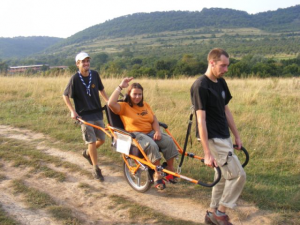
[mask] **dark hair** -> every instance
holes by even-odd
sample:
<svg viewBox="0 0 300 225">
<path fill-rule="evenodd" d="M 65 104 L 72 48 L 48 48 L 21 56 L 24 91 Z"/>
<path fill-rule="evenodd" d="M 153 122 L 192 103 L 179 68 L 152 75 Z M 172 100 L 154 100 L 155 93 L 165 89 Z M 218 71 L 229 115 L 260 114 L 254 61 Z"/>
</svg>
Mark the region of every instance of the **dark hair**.
<svg viewBox="0 0 300 225">
<path fill-rule="evenodd" d="M 209 53 L 207 57 L 207 61 L 209 62 L 211 60 L 215 61 L 219 61 L 222 55 L 227 56 L 225 57 L 229 58 L 229 54 L 224 50 L 220 48 L 216 48 L 212 49 Z"/>
<path fill-rule="evenodd" d="M 137 83 L 133 83 L 128 87 L 127 92 L 126 96 L 125 94 L 124 102 L 127 102 L 132 108 L 133 106 L 133 104 L 131 100 L 130 94 L 133 88 L 134 89 L 138 89 L 142 90 L 142 98 L 141 100 L 137 105 L 141 107 L 144 105 L 143 102 L 143 86 L 142 88 L 141 84 Z"/>
</svg>

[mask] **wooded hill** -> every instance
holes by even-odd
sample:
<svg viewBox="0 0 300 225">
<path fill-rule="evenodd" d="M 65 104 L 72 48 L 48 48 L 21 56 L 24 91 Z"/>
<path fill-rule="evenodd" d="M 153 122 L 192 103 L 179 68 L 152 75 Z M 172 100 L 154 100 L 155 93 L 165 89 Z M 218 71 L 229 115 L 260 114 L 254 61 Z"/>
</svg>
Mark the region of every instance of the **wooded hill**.
<svg viewBox="0 0 300 225">
<path fill-rule="evenodd" d="M 63 40 L 63 38 L 51 37 L 37 36 L 33 36 L 35 37 L 26 37 L 4 38 L 0 38 L 0 59 L 5 59 L 14 57 L 18 57 L 19 58 L 28 56 L 32 54 L 34 54 L 43 50 L 54 44 Z"/>
<path fill-rule="evenodd" d="M 206 27 L 213 28 L 256 28 L 271 32 L 293 32 L 300 31 L 300 5 L 297 6 L 255 14 L 248 14 L 247 12 L 230 9 L 212 8 L 209 9 L 205 8 L 201 11 L 196 11 L 192 12 L 188 11 L 175 11 L 163 12 L 139 13 L 123 16 L 91 27 L 79 32 L 72 36 L 57 44 L 56 47 L 68 45 L 101 38 L 101 39 L 122 37 L 156 33 L 170 31 L 178 31 L 188 29 L 197 29 Z"/>
<path fill-rule="evenodd" d="M 140 13 L 119 17 L 91 27 L 77 33 L 66 39 L 49 37 L 27 37 L 5 38 L 0 38 L 0 59 L 4 60 L 10 58 L 22 58 L 40 52 L 50 54 L 59 50 L 63 47 L 69 46 L 78 48 L 73 51 L 62 52 L 63 55 L 67 57 L 71 55 L 83 46 L 88 44 L 107 39 L 130 37 L 145 34 L 160 37 L 160 33 L 179 31 L 194 29 L 194 33 L 211 33 L 210 30 L 229 28 L 235 29 L 240 28 L 256 28 L 264 31 L 281 33 L 296 32 L 300 32 L 300 5 L 297 6 L 254 14 L 248 14 L 247 12 L 230 9 L 212 8 L 209 9 L 205 8 L 201 11 L 179 11 Z M 48 51 L 44 52 L 45 48 Z"/>
</svg>

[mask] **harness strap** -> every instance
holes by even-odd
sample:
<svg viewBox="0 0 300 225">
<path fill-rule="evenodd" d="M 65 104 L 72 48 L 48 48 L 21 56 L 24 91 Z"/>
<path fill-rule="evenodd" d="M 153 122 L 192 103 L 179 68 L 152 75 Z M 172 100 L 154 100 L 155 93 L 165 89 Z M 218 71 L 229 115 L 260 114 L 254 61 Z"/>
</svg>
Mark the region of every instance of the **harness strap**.
<svg viewBox="0 0 300 225">
<path fill-rule="evenodd" d="M 195 107 L 191 106 L 191 112 L 189 118 L 188 127 L 187 129 L 185 141 L 183 151 L 181 158 L 181 159 L 178 170 L 180 171 L 182 169 L 180 169 L 184 160 L 185 155 L 188 141 L 188 138 L 191 132 L 192 122 L 194 112 L 194 108 Z"/>
</svg>

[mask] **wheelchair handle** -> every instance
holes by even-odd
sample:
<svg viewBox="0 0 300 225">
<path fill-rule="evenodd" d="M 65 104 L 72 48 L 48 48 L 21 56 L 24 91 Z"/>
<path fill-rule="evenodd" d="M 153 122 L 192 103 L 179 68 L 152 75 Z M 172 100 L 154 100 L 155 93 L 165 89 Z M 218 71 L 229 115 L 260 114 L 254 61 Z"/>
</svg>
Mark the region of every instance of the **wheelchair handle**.
<svg viewBox="0 0 300 225">
<path fill-rule="evenodd" d="M 220 181 L 221 177 L 221 171 L 219 167 L 214 167 L 214 168 L 217 172 L 218 176 L 216 180 L 213 183 L 209 184 L 203 182 L 202 183 L 199 179 L 198 184 L 203 186 L 206 187 L 212 187 L 218 183 Z M 244 167 L 248 164 L 249 160 L 249 158 L 250 158 L 247 150 L 242 146 L 240 150 L 242 150 L 244 153 L 246 158 L 244 164 L 243 162 L 242 167 Z M 238 147 L 237 145 L 233 145 L 234 148 Z M 204 159 L 200 159 L 202 160 L 200 161 L 204 163 Z M 237 150 L 239 150 L 238 148 Z"/>
<path fill-rule="evenodd" d="M 220 181 L 221 177 L 221 171 L 219 167 L 214 167 L 215 171 L 216 169 L 217 175 L 217 179 L 213 181 L 215 182 L 211 183 L 205 183 L 199 180 L 198 179 L 198 184 L 205 187 L 212 187 L 214 186 Z M 200 161 L 204 163 L 204 159 L 200 159 L 202 160 Z"/>
<path fill-rule="evenodd" d="M 100 130 L 104 132 L 107 136 L 111 137 L 111 135 L 105 130 L 106 129 L 99 126 L 97 126 L 93 124 L 89 123 L 82 119 L 80 119 L 82 118 L 78 116 L 77 115 L 76 120 L 79 121 L 84 124 L 95 128 Z"/>
<path fill-rule="evenodd" d="M 246 158 L 244 164 L 243 162 L 242 167 L 244 167 L 248 164 L 249 160 L 249 155 L 247 150 L 242 146 L 240 150 L 242 150 L 244 153 Z M 239 147 L 237 145 L 233 145 L 234 149 L 235 148 Z M 239 150 L 238 148 L 237 150 Z"/>
</svg>

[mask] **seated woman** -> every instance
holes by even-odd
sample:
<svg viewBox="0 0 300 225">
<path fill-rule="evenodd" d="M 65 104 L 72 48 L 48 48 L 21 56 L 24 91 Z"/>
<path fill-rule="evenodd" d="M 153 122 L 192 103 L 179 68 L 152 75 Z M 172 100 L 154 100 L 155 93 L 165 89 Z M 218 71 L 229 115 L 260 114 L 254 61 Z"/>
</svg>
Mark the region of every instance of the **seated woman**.
<svg viewBox="0 0 300 225">
<path fill-rule="evenodd" d="M 174 158 L 178 155 L 178 151 L 171 137 L 166 134 L 161 132 L 158 121 L 156 117 L 148 104 L 143 101 L 143 87 L 138 83 L 133 83 L 129 86 L 129 82 L 134 78 L 125 78 L 111 95 L 108 101 L 108 105 L 113 112 L 119 115 L 124 125 L 126 131 L 134 133 L 136 135 L 136 139 L 144 150 L 151 162 L 159 167 L 161 156 L 159 148 L 167 162 L 167 169 L 174 172 L 175 171 L 173 166 Z M 159 171 L 155 171 L 154 177 L 155 187 L 160 190 L 165 189 L 165 184 Z M 122 89 L 129 87 L 127 93 L 127 97 L 124 102 L 118 102 L 119 95 Z M 176 183 L 178 181 L 171 175 L 164 177 L 172 183 Z"/>
</svg>

